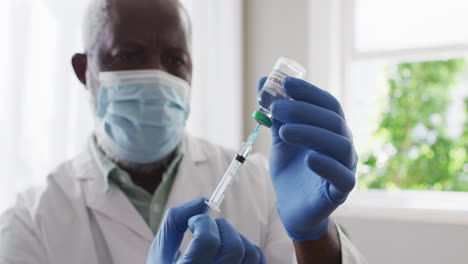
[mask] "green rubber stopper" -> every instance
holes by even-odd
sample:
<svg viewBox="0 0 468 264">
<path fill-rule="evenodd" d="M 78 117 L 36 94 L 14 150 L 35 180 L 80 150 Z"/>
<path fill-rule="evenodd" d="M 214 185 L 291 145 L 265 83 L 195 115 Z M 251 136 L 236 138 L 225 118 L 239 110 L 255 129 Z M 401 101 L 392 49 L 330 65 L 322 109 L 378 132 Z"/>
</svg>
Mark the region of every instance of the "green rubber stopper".
<svg viewBox="0 0 468 264">
<path fill-rule="evenodd" d="M 264 126 L 269 128 L 272 126 L 273 122 L 267 115 L 257 110 L 253 112 L 252 117 L 259 123 Z"/>
</svg>

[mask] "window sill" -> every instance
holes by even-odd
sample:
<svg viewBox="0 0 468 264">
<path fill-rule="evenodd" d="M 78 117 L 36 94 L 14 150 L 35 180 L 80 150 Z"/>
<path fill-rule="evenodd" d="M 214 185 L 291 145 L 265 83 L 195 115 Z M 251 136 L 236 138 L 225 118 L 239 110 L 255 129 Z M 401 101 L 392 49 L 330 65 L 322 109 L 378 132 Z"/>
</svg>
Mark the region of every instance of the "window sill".
<svg viewBox="0 0 468 264">
<path fill-rule="evenodd" d="M 350 195 L 345 203 L 334 213 L 334 217 L 338 218 L 367 219 L 434 223 L 455 224 L 468 225 L 468 193 L 460 192 L 420 191 L 404 190 L 398 191 L 376 190 L 355 190 Z"/>
</svg>

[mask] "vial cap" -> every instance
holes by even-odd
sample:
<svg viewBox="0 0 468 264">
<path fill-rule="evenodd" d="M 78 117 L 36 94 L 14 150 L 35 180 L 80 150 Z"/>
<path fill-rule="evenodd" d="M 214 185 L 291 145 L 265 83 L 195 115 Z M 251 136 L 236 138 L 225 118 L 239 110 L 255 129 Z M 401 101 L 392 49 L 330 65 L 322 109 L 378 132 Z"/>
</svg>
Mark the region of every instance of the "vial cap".
<svg viewBox="0 0 468 264">
<path fill-rule="evenodd" d="M 253 112 L 252 116 L 259 124 L 264 125 L 264 126 L 269 128 L 272 126 L 273 122 L 268 116 L 258 110 Z"/>
</svg>

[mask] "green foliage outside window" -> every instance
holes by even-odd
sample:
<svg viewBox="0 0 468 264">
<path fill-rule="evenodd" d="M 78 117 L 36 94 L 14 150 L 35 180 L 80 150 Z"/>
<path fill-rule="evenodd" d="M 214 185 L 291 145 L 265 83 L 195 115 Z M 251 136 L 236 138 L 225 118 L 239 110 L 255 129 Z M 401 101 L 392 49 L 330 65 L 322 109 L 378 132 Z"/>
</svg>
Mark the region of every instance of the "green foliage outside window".
<svg viewBox="0 0 468 264">
<path fill-rule="evenodd" d="M 466 73 L 466 61 L 462 59 L 450 59 L 452 60 L 409 63 L 402 63 L 397 65 L 393 72 L 388 74 L 387 79 L 389 87 L 387 104 L 380 115 L 378 128 L 374 134 L 375 140 L 382 143 L 369 154 L 361 156 L 362 162 L 359 183 L 360 188 L 433 190 L 462 191 L 468 191 L 468 135 L 468 97 L 465 101 L 466 115 L 464 129 L 461 137 L 453 138 L 448 135 L 447 118 L 447 113 L 451 103 L 451 90 L 455 87 L 457 78 Z"/>
</svg>

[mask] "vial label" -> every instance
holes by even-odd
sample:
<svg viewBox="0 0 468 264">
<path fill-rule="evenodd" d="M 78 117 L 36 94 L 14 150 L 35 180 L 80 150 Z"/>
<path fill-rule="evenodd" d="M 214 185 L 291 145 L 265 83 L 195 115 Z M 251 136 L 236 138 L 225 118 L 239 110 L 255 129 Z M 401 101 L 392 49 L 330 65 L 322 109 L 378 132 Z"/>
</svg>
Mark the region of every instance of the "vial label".
<svg viewBox="0 0 468 264">
<path fill-rule="evenodd" d="M 267 87 L 265 87 L 264 86 L 263 91 L 268 93 L 274 97 L 276 97 L 278 93 L 272 90 Z"/>
<path fill-rule="evenodd" d="M 268 78 L 264 85 L 263 89 L 267 88 L 268 89 L 280 94 L 284 97 L 286 97 L 286 95 L 283 90 L 282 87 L 282 85 L 283 79 L 287 77 L 287 75 L 277 70 L 273 70 L 268 77 Z"/>
</svg>

